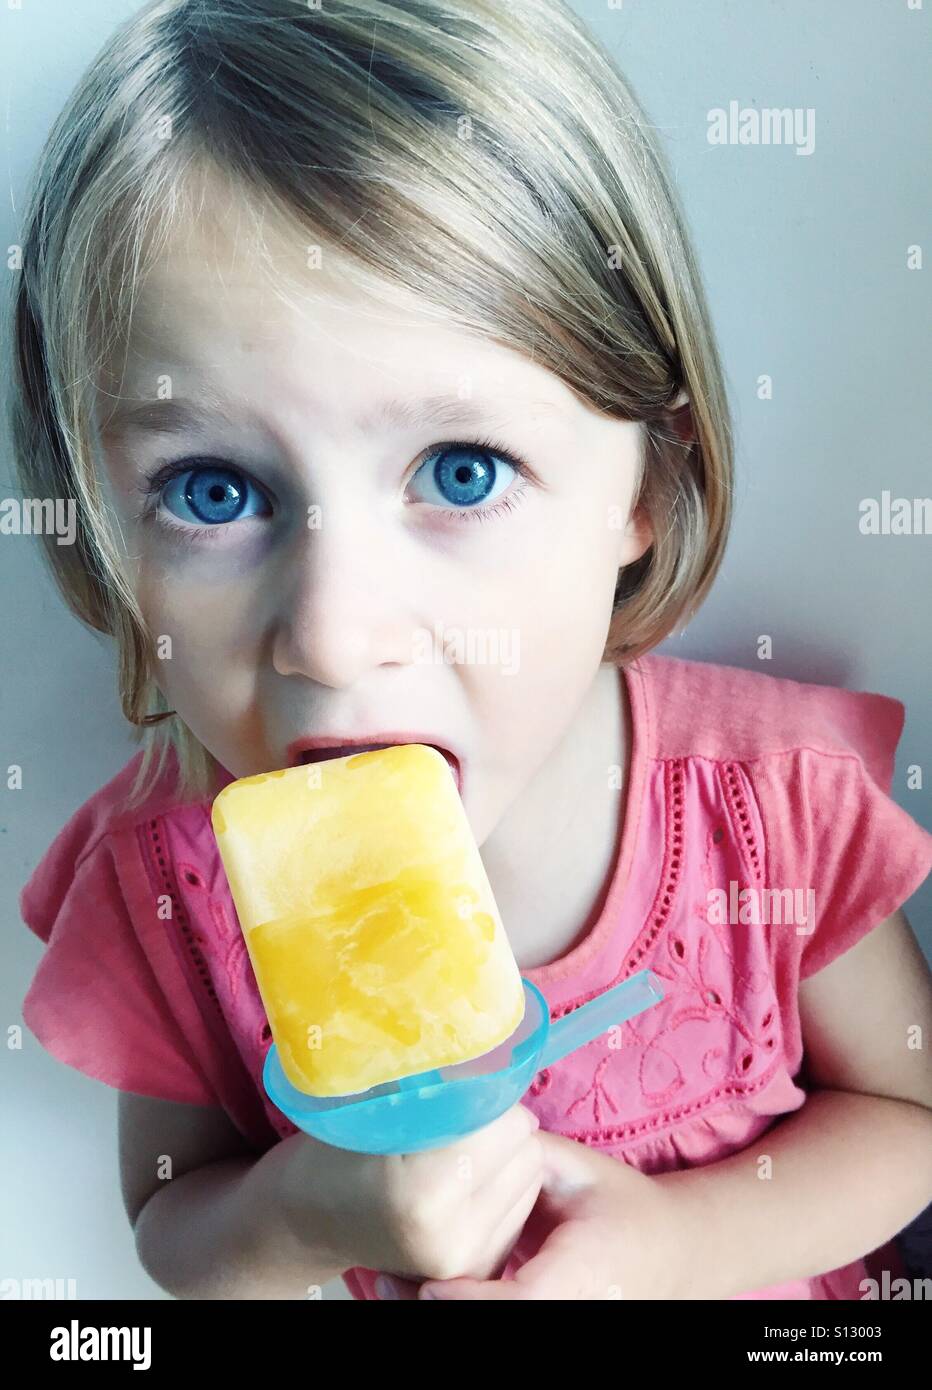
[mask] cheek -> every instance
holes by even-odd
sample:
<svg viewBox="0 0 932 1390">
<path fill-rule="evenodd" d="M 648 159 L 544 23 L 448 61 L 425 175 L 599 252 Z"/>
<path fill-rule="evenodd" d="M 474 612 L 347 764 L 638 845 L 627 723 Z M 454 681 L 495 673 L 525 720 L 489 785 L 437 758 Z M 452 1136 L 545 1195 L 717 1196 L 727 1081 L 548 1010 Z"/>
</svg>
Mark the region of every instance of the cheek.
<svg viewBox="0 0 932 1390">
<path fill-rule="evenodd" d="M 247 704 L 256 683 L 250 672 L 255 656 L 256 641 L 250 639 L 248 628 L 248 606 L 232 588 L 222 592 L 212 587 L 209 591 L 150 572 L 142 578 L 136 593 L 153 644 L 155 679 L 170 703 L 191 723 L 197 711 L 208 711 L 221 704 L 228 709 Z"/>
<path fill-rule="evenodd" d="M 488 664 L 478 663 L 470 674 L 473 698 L 484 722 L 514 741 L 514 751 L 520 762 L 519 750 L 535 744 L 558 727 L 586 689 L 603 658 L 612 609 L 615 572 L 610 562 L 610 546 L 603 545 L 602 553 L 596 555 L 592 546 L 570 549 L 523 573 L 520 588 L 501 593 L 481 631 L 497 635 L 499 660 Z"/>
<path fill-rule="evenodd" d="M 200 651 L 216 651 L 232 644 L 245 635 L 244 620 L 249 609 L 244 596 L 235 586 L 199 586 L 186 581 L 177 575 L 152 568 L 143 574 L 137 591 L 144 616 L 153 635 L 169 634 L 176 645 Z"/>
<path fill-rule="evenodd" d="M 617 538 L 613 538 L 602 517 L 597 525 L 590 515 L 576 525 L 568 524 L 532 551 L 521 550 L 522 566 L 511 587 L 500 591 L 498 608 L 502 622 L 517 622 L 531 634 L 557 633 L 573 647 L 585 647 L 593 632 L 604 628 L 611 610 L 617 574 Z"/>
</svg>

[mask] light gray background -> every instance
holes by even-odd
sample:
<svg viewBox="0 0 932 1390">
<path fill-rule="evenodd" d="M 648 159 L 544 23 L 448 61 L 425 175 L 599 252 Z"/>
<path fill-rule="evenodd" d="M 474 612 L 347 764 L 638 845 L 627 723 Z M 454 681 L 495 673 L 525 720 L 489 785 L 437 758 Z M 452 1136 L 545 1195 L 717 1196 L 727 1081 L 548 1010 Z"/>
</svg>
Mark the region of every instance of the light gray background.
<svg viewBox="0 0 932 1390">
<path fill-rule="evenodd" d="M 738 496 L 730 549 L 713 594 L 683 637 L 665 643 L 660 651 L 894 696 L 908 708 L 892 794 L 915 819 L 932 831 L 932 706 L 928 644 L 932 562 L 932 536 L 862 536 L 857 528 L 861 498 L 928 495 L 932 403 L 929 392 L 929 272 L 906 270 L 907 246 L 929 240 L 930 92 L 928 76 L 932 3 L 910 12 L 905 0 L 626 0 L 617 10 L 595 0 L 575 0 L 575 8 L 613 51 L 665 140 L 695 239 L 726 367 L 737 432 Z M 111 651 L 68 614 L 39 562 L 37 540 L 3 537 L 2 765 L 23 764 L 26 784 L 0 811 L 2 1003 L 6 1028 L 21 1022 L 21 1004 L 43 949 L 18 917 L 17 893 L 63 823 L 135 753 L 120 714 Z M 116 1146 L 116 1092 L 51 1059 L 26 1031 L 23 1051 L 3 1049 L 4 1171 L 0 1185 L 0 1276 L 76 1278 L 78 1298 L 165 1298 L 139 1266 L 119 1195 Z M 0 56 L 9 193 L 0 212 L 1 247 L 18 243 L 25 182 L 52 121 L 78 77 L 115 25 L 139 7 L 134 0 L 23 0 L 20 12 L 0 4 Z M 807 157 L 780 146 L 709 146 L 706 113 L 733 100 L 743 106 L 815 108 L 815 152 Z M 932 879 L 905 905 L 927 955 L 932 955 Z M 0 445 L 0 496 L 13 496 L 8 437 Z M 757 662 L 757 639 L 762 632 L 774 637 L 774 660 Z M 758 401 L 755 382 L 765 372 L 774 378 L 774 400 Z M 906 790 L 908 764 L 925 769 L 925 789 Z M 342 1284 L 328 1286 L 326 1296 L 345 1297 Z"/>
</svg>

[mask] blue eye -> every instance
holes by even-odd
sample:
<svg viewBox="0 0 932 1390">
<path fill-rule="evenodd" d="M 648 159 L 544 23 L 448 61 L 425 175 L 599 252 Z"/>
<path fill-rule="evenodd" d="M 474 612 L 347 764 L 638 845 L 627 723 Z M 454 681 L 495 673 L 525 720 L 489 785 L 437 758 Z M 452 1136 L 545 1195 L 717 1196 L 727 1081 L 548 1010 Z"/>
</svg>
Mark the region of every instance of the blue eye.
<svg viewBox="0 0 932 1390">
<path fill-rule="evenodd" d="M 428 459 L 415 475 L 415 479 L 422 477 L 428 494 L 419 500 L 434 504 L 445 504 L 460 508 L 475 508 L 499 495 L 510 480 L 509 475 L 502 475 L 496 459 L 513 475 L 517 473 L 517 467 L 500 454 L 478 445 L 456 444 L 442 449 L 433 459 Z M 495 493 L 495 488 L 501 482 L 502 486 Z"/>
<path fill-rule="evenodd" d="M 161 493 L 162 501 L 173 514 L 180 515 L 174 508 L 180 508 L 181 519 L 213 526 L 228 524 L 250 515 L 263 514 L 249 508 L 250 493 L 261 505 L 262 499 L 254 485 L 236 469 L 217 464 L 209 463 L 189 465 L 167 481 Z M 185 515 L 184 508 L 193 514 L 193 518 Z"/>
<path fill-rule="evenodd" d="M 152 510 L 159 525 L 182 541 L 219 540 L 231 523 L 250 517 L 272 515 L 272 508 L 267 493 L 235 466 L 212 457 L 191 457 L 165 462 L 144 479 L 137 489 L 148 503 L 157 500 Z M 459 521 L 486 521 L 512 510 L 524 499 L 533 476 L 526 462 L 489 437 L 480 440 L 448 442 L 435 446 L 411 480 L 422 479 L 427 496 L 413 499 L 437 509 L 436 515 Z M 522 478 L 522 487 L 508 487 L 514 476 Z"/>
</svg>

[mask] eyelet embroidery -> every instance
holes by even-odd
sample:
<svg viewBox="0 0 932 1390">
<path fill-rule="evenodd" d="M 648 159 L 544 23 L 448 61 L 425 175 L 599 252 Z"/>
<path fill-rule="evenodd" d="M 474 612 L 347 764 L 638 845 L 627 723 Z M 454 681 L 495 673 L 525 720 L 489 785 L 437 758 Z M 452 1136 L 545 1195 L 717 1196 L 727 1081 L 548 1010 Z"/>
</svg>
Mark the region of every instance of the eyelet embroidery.
<svg viewBox="0 0 932 1390">
<path fill-rule="evenodd" d="M 742 987 L 756 992 L 765 987 L 766 977 L 754 971 L 749 976 L 736 958 L 728 931 L 719 924 L 710 922 L 708 915 L 709 892 L 734 875 L 727 867 L 728 855 L 734 856 L 733 846 L 726 838 L 725 827 L 718 823 L 706 836 L 706 851 L 702 865 L 702 873 L 706 894 L 705 899 L 695 903 L 695 913 L 704 926 L 713 932 L 720 948 L 727 958 L 732 976 L 733 988 Z M 704 943 L 706 939 L 704 933 L 699 942 Z"/>
<path fill-rule="evenodd" d="M 163 845 L 158 821 L 153 819 L 146 826 L 153 858 L 157 867 L 163 894 L 169 898 L 172 909 L 172 920 L 177 923 L 183 943 L 187 949 L 199 979 L 219 1016 L 228 1027 L 221 1004 L 217 996 L 201 946 L 206 944 L 201 936 L 193 930 L 189 922 L 170 867 L 170 858 Z"/>
<path fill-rule="evenodd" d="M 223 965 L 227 975 L 231 997 L 235 1002 L 238 997 L 240 986 L 246 976 L 246 969 L 251 970 L 244 936 L 238 925 L 231 922 L 223 901 L 211 898 L 209 902 L 211 916 L 217 930 L 218 939 L 224 943 Z"/>
<path fill-rule="evenodd" d="M 222 962 L 229 982 L 231 998 L 236 1002 L 243 977 L 244 958 L 247 954 L 244 936 L 238 925 L 231 923 L 224 903 L 208 894 L 207 901 L 208 910 L 215 927 L 216 939 L 223 944 Z M 187 862 L 179 861 L 178 872 L 189 888 L 207 889 L 205 879 L 195 866 Z M 207 944 L 201 936 L 195 933 L 193 938 L 201 945 Z"/>
<path fill-rule="evenodd" d="M 272 1039 L 260 1040 L 259 1032 L 268 1025 L 242 932 L 239 926 L 222 870 L 218 849 L 208 870 L 186 861 L 173 843 L 173 826 L 154 818 L 138 826 L 155 890 L 168 896 L 172 906 L 170 929 L 188 964 L 187 976 L 195 989 L 202 987 L 219 1019 L 223 1035 L 250 1077 L 270 1131 L 281 1139 L 299 1131 L 283 1114 L 266 1095 L 261 1072 Z M 185 897 L 193 914 L 197 912 L 207 931 L 195 931 L 186 909 Z M 208 889 L 210 882 L 219 885 L 215 896 Z M 185 826 L 185 839 L 195 831 Z M 209 822 L 209 807 L 202 808 Z"/>
<path fill-rule="evenodd" d="M 596 1124 L 601 1128 L 606 1122 L 603 1117 L 602 1108 L 603 1103 L 611 1110 L 613 1114 L 617 1114 L 617 1106 L 606 1090 L 602 1082 L 602 1076 L 611 1058 L 611 1054 L 607 1054 L 601 1058 L 596 1067 L 591 1084 L 588 1089 L 576 1098 L 566 1110 L 566 1114 L 570 1115 L 577 1107 L 592 1097 L 593 1112 Z"/>
<path fill-rule="evenodd" d="M 624 978 L 640 969 L 644 958 L 655 944 L 671 912 L 680 878 L 683 848 L 684 794 L 683 784 L 684 776 L 682 760 L 670 760 L 665 765 L 664 801 L 669 813 L 666 819 L 666 830 L 664 852 L 664 866 L 656 900 L 648 921 L 626 963 Z"/>
<path fill-rule="evenodd" d="M 606 1051 L 604 1036 L 586 1045 L 593 1055 L 592 1078 L 583 1093 L 570 1095 L 558 1066 L 539 1073 L 529 1094 L 545 1103 L 548 1126 L 576 1140 L 599 1146 L 631 1144 L 721 1107 L 747 1101 L 775 1079 L 778 1058 L 764 1065 L 759 1075 L 751 1078 L 757 1048 L 761 1062 L 776 1050 L 778 1038 L 770 1031 L 777 1017 L 772 981 L 766 970 L 756 967 L 745 943 L 708 919 L 707 902 L 682 903 L 680 911 L 697 913 L 705 927 L 694 938 L 677 930 L 674 917 L 684 862 L 684 763 L 679 759 L 664 764 L 665 852 L 658 890 L 646 925 L 616 978 L 551 1010 L 551 1018 L 561 1017 L 634 972 L 649 966 L 664 980 L 666 998 L 656 1010 L 621 1024 L 620 1046 Z M 700 866 L 706 888 L 726 886 L 730 879 L 746 880 L 745 860 L 756 876 L 762 862 L 735 766 L 727 765 L 728 776 L 716 776 L 724 811 L 733 814 L 741 835 L 728 836 L 725 822 L 713 821 L 706 838 L 706 853 Z M 680 1027 L 713 1024 L 724 1043 L 706 1047 L 694 1060 L 691 1088 L 703 1077 L 713 1089 L 676 1105 L 676 1096 L 688 1082 L 679 1063 L 665 1043 Z M 612 1057 L 635 1051 L 640 1111 L 649 1106 L 653 1113 L 626 1124 L 611 1123 L 621 1107 L 631 1114 L 631 1096 L 625 1093 L 624 1067 L 611 1068 Z M 763 994 L 768 1003 L 761 1023 L 753 1025 L 754 996 Z M 590 1117 L 588 1125 L 575 1119 L 581 1110 Z M 714 955 L 716 979 L 707 978 Z M 663 937 L 664 925 L 675 928 Z"/>
<path fill-rule="evenodd" d="M 745 857 L 748 861 L 755 883 L 761 880 L 761 866 L 759 849 L 753 832 L 747 804 L 743 793 L 737 769 L 739 765 L 734 763 L 724 763 L 722 767 L 722 783 L 733 821 L 738 827 L 739 839 L 742 843 Z"/>
</svg>

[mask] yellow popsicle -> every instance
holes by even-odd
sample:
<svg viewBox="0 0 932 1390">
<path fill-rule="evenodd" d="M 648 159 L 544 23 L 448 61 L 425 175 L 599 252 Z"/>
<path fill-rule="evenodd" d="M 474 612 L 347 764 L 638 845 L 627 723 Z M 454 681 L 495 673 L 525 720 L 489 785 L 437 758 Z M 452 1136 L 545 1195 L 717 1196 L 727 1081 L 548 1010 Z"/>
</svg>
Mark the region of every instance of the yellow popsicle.
<svg viewBox="0 0 932 1390">
<path fill-rule="evenodd" d="M 481 1056 L 508 1038 L 523 1018 L 525 991 L 451 770 L 440 752 L 424 744 L 405 744 L 241 779 L 223 789 L 212 804 L 212 823 L 262 1000 L 285 1074 L 296 1088 L 317 1098 L 355 1094 L 388 1081 Z"/>
</svg>

